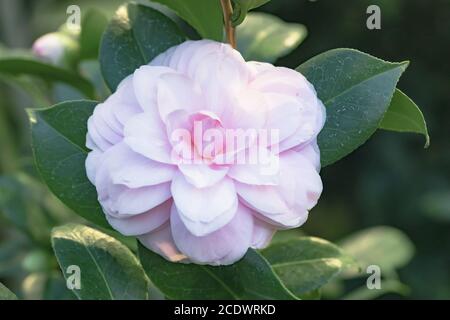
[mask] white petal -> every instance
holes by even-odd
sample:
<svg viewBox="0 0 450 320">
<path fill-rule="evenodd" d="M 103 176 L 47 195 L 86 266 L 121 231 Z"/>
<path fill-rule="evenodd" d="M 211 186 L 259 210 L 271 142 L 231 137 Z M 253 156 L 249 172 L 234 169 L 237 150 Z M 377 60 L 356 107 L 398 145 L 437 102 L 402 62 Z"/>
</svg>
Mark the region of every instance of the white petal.
<svg viewBox="0 0 450 320">
<path fill-rule="evenodd" d="M 254 225 L 253 232 L 252 243 L 251 247 L 255 249 L 262 249 L 269 245 L 270 242 L 272 238 L 276 231 L 276 229 L 273 225 L 263 221 L 255 217 L 254 218 Z"/>
<path fill-rule="evenodd" d="M 162 183 L 171 181 L 176 170 L 175 166 L 165 164 L 151 160 L 133 151 L 124 143 L 120 143 L 114 147 L 114 152 L 110 154 L 107 163 L 112 181 L 115 184 L 119 184 L 124 185 L 130 188 L 138 188 Z"/>
<path fill-rule="evenodd" d="M 182 110 L 186 111 L 189 113 L 195 112 L 197 110 L 201 110 L 203 106 L 203 102 L 201 98 L 201 91 L 199 86 L 186 76 L 180 74 L 170 73 L 168 74 L 162 75 L 157 84 L 157 103 L 161 119 L 165 122 L 169 114 L 175 111 Z"/>
<path fill-rule="evenodd" d="M 211 233 L 222 227 L 230 221 L 236 212 L 238 202 L 234 185 L 232 180 L 226 178 L 211 187 L 201 188 L 196 188 L 187 181 L 181 173 L 177 173 L 173 179 L 171 189 L 175 204 L 185 225 L 194 235 L 201 236 Z"/>
<path fill-rule="evenodd" d="M 270 152 L 267 148 L 257 146 L 246 150 L 238 154 L 236 159 L 238 164 L 231 166 L 228 172 L 228 176 L 235 180 L 245 184 L 258 185 L 277 185 L 279 181 L 279 156 Z"/>
<path fill-rule="evenodd" d="M 95 184 L 95 179 L 98 167 L 100 164 L 102 156 L 102 152 L 97 150 L 92 150 L 94 151 L 89 152 L 85 163 L 87 175 L 88 178 L 92 184 Z"/>
<path fill-rule="evenodd" d="M 228 171 L 228 167 L 224 166 L 212 166 L 205 164 L 189 164 L 191 163 L 184 164 L 182 163 L 177 166 L 183 174 L 186 180 L 196 188 L 203 188 L 211 186 L 217 183 L 226 176 Z"/>
<path fill-rule="evenodd" d="M 259 212 L 264 219 L 269 222 L 281 227 L 297 227 L 306 221 L 308 214 L 308 210 L 315 206 L 322 190 L 322 183 L 317 171 L 313 164 L 305 157 L 293 151 L 289 151 L 282 154 L 280 158 L 280 183 L 276 186 L 259 186 L 236 183 L 236 188 L 241 200 L 251 208 Z"/>
<path fill-rule="evenodd" d="M 137 215 L 125 218 L 117 218 L 106 214 L 106 218 L 111 226 L 122 234 L 126 236 L 133 236 L 142 235 L 150 232 L 160 227 L 169 220 L 170 216 L 170 210 L 172 205 L 172 201 L 170 200 L 144 213 Z"/>
<path fill-rule="evenodd" d="M 146 247 L 162 256 L 166 259 L 173 262 L 188 262 L 188 258 L 178 250 L 173 240 L 173 239 L 169 222 L 158 229 L 154 231 L 144 235 L 138 237 L 139 241 Z"/>
<path fill-rule="evenodd" d="M 172 163 L 171 154 L 172 148 L 168 140 L 166 130 L 162 122 L 152 114 L 148 113 L 143 113 L 135 116 L 128 121 L 124 129 L 125 142 L 132 150 L 145 156 L 153 160 L 165 163 Z"/>
<path fill-rule="evenodd" d="M 174 205 L 171 212 L 171 224 L 172 232 L 176 246 L 193 262 L 200 264 L 219 265 L 228 265 L 237 261 L 243 257 L 251 244 L 253 227 L 253 218 L 250 210 L 242 206 L 239 207 L 234 217 L 228 224 L 216 231 L 205 236 L 195 236 L 187 229 Z"/>
<path fill-rule="evenodd" d="M 124 216 L 129 215 L 134 215 L 143 213 L 157 206 L 171 198 L 170 187 L 170 182 L 157 185 L 133 189 L 120 185 L 110 185 L 108 188 L 108 192 L 111 203 L 110 204 L 111 215 L 120 215 Z"/>
<path fill-rule="evenodd" d="M 157 113 L 157 85 L 162 75 L 176 72 L 172 69 L 167 67 L 156 66 L 152 66 L 144 65 L 135 71 L 133 75 L 133 82 L 134 90 L 137 99 L 140 105 L 143 110 L 150 113 L 155 114 Z"/>
</svg>

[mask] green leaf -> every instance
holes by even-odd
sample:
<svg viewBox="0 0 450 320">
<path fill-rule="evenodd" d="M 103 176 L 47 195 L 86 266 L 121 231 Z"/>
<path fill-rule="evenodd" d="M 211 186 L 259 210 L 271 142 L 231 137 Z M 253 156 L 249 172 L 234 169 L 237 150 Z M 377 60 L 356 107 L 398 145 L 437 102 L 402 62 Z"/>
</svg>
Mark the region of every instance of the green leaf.
<svg viewBox="0 0 450 320">
<path fill-rule="evenodd" d="M 314 57 L 297 68 L 314 86 L 320 98 L 326 106 L 327 112 L 327 120 L 324 128 L 319 135 L 318 142 L 320 148 L 322 165 L 327 166 L 339 160 L 352 152 L 369 139 L 379 126 L 389 106 L 399 78 L 408 66 L 408 62 L 392 63 L 384 61 L 353 49 L 335 49 Z"/>
<path fill-rule="evenodd" d="M 0 73 L 3 73 L 13 75 L 29 75 L 36 76 L 50 82 L 62 82 L 71 85 L 89 98 L 93 98 L 95 93 L 94 88 L 89 81 L 77 74 L 71 71 L 26 57 L 0 57 Z"/>
<path fill-rule="evenodd" d="M 419 203 L 421 211 L 423 214 L 439 222 L 446 223 L 450 223 L 450 190 L 444 189 L 440 190 L 431 191 L 427 193 L 421 198 Z"/>
<path fill-rule="evenodd" d="M 425 145 L 426 149 L 430 143 L 430 139 L 425 119 L 420 109 L 408 96 L 398 89 L 397 89 L 392 99 L 391 104 L 384 117 L 380 125 L 381 129 L 400 132 L 409 132 L 423 134 L 426 140 Z"/>
<path fill-rule="evenodd" d="M 17 296 L 13 293 L 5 286 L 1 283 L 0 284 L 0 300 L 17 300 Z"/>
<path fill-rule="evenodd" d="M 98 10 L 94 9 L 90 9 L 83 15 L 83 19 L 81 24 L 80 43 L 80 51 L 81 59 L 97 58 L 98 56 L 100 43 L 102 35 L 108 23 L 108 19 Z"/>
<path fill-rule="evenodd" d="M 98 102 L 81 100 L 64 102 L 46 109 L 33 109 L 29 111 L 32 135 L 32 145 L 36 166 L 42 178 L 54 194 L 71 209 L 84 218 L 104 227 L 109 227 L 97 198 L 95 187 L 91 184 L 86 175 L 85 162 L 88 152 L 85 145 L 87 130 L 87 121 Z"/>
<path fill-rule="evenodd" d="M 371 265 L 375 265 L 379 266 L 383 275 L 386 276 L 393 275 L 395 270 L 404 266 L 412 259 L 414 252 L 414 246 L 407 236 L 401 231 L 392 227 L 380 226 L 360 231 L 350 236 L 339 243 L 342 249 L 359 263 L 364 271 Z M 352 270 L 347 270 L 343 273 L 345 277 L 353 277 L 366 274 L 360 274 Z"/>
<path fill-rule="evenodd" d="M 29 236 L 33 240 L 42 244 L 47 244 L 50 231 L 50 227 L 43 201 L 47 196 L 45 191 L 41 185 L 25 174 L 20 173 L 12 175 L 5 175 L 0 177 L 0 211 L 8 221 L 17 228 Z"/>
<path fill-rule="evenodd" d="M 307 31 L 304 25 L 293 23 L 287 23 L 275 16 L 263 13 L 250 13 L 245 20 L 237 29 L 237 45 L 238 49 L 246 60 L 262 61 L 272 63 L 276 61 L 277 59 L 290 53 L 306 38 Z"/>
<path fill-rule="evenodd" d="M 246 17 L 247 13 L 251 10 L 259 7 L 269 2 L 271 0 L 233 0 L 234 5 L 233 9 L 234 9 L 232 17 L 232 21 L 234 26 L 240 25 L 244 20 Z"/>
<path fill-rule="evenodd" d="M 381 280 L 381 289 L 370 289 L 365 285 L 361 287 L 354 290 L 341 298 L 344 300 L 372 300 L 380 297 L 386 294 L 390 293 L 394 293 L 403 296 L 407 296 L 410 292 L 410 288 L 404 284 L 397 280 L 392 279 L 388 280 Z"/>
<path fill-rule="evenodd" d="M 160 3 L 166 6 L 175 12 L 179 16 L 193 27 L 199 34 L 203 38 L 211 39 L 217 41 L 223 41 L 223 18 L 220 0 L 153 0 L 151 1 Z"/>
<path fill-rule="evenodd" d="M 132 73 L 139 67 L 148 63 L 159 54 L 165 51 L 169 48 L 182 42 L 186 39 L 173 21 L 161 13 L 151 8 L 133 3 L 129 3 L 119 8 L 112 20 L 109 24 L 103 36 L 100 48 L 100 62 L 103 75 L 105 81 L 111 90 L 115 91 L 119 83 L 126 77 Z"/>
<path fill-rule="evenodd" d="M 74 265 L 80 267 L 80 280 L 81 288 L 72 290 L 78 298 L 84 300 L 102 299 L 109 300 L 138 300 L 147 298 L 148 290 L 148 280 L 137 259 L 127 247 L 115 239 L 94 229 L 81 225 L 72 224 L 55 228 L 52 233 L 52 245 L 62 271 L 66 279 L 72 275 L 66 272 L 68 267 Z"/>
<path fill-rule="evenodd" d="M 294 299 L 293 295 L 286 290 L 265 259 L 253 250 L 249 250 L 243 259 L 230 266 L 216 267 L 192 264 L 171 263 L 158 255 L 139 245 L 139 257 L 147 275 L 157 288 L 170 299 L 210 299 L 214 300 L 223 299 L 237 300 L 244 299 Z"/>
<path fill-rule="evenodd" d="M 341 249 L 329 242 L 318 238 L 310 237 L 302 237 L 297 239 L 283 242 L 278 242 L 261 251 L 262 255 L 267 259 L 275 271 L 289 290 L 298 296 L 304 295 L 312 292 L 320 288 L 331 280 L 345 268 L 353 263 L 352 258 L 345 254 Z"/>
</svg>

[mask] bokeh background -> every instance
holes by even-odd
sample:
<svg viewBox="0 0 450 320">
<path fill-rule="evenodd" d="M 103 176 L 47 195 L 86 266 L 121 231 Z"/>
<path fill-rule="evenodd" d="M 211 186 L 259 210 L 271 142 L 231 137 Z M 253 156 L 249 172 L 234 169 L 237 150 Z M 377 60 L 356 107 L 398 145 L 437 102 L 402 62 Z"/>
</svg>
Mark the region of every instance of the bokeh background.
<svg viewBox="0 0 450 320">
<path fill-rule="evenodd" d="M 423 136 L 378 131 L 369 142 L 345 159 L 322 171 L 325 189 L 318 207 L 313 210 L 307 223 L 299 232 L 338 242 L 358 231 L 377 226 L 390 226 L 400 230 L 413 244 L 413 255 L 394 275 L 405 285 L 379 295 L 355 295 L 360 298 L 403 299 L 450 299 L 450 0 L 273 0 L 258 10 L 277 15 L 285 21 L 305 24 L 308 30 L 308 38 L 294 52 L 278 61 L 278 65 L 296 67 L 309 58 L 326 50 L 339 47 L 355 48 L 390 61 L 410 60 L 411 64 L 398 86 L 421 107 L 427 120 L 431 137 L 431 147 L 425 150 Z M 79 219 L 56 200 L 41 183 L 32 163 L 29 129 L 25 108 L 45 106 L 46 99 L 39 95 L 39 80 L 24 76 L 11 78 L 0 75 L 0 281 L 6 284 L 22 298 L 35 299 L 51 299 L 72 298 L 71 293 L 67 292 L 51 251 L 49 231 L 53 225 Z M 39 35 L 56 30 L 66 19 L 66 7 L 71 4 L 79 5 L 82 11 L 90 6 L 99 8 L 110 16 L 123 1 L 4 0 L 0 0 L 0 57 L 3 50 L 28 49 Z M 323 292 L 323 298 L 344 298 L 365 282 L 361 278 L 332 283 Z M 373 3 L 379 5 L 382 13 L 382 29 L 370 31 L 366 27 L 366 8 Z M 70 97 L 74 94 L 63 87 L 49 100 L 56 101 Z M 395 248 L 379 248 L 381 255 L 396 255 Z M 373 253 L 368 249 L 365 254 L 369 256 Z"/>
</svg>

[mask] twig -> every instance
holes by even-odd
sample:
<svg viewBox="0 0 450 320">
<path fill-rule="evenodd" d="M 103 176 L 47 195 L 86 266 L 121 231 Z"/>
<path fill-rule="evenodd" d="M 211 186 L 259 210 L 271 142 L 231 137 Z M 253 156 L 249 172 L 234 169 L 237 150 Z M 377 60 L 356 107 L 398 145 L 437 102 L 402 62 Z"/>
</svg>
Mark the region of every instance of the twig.
<svg viewBox="0 0 450 320">
<path fill-rule="evenodd" d="M 236 39 L 235 28 L 233 27 L 231 19 L 232 19 L 233 9 L 231 2 L 231 0 L 220 0 L 222 5 L 224 20 L 226 34 L 227 42 L 234 48 L 236 48 Z"/>
</svg>

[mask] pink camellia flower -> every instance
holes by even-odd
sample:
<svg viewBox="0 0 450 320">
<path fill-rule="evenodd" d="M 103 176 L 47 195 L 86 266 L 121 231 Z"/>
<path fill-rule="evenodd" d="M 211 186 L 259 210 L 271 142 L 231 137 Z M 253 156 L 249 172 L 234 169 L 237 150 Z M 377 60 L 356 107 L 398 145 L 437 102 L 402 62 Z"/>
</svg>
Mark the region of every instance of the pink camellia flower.
<svg viewBox="0 0 450 320">
<path fill-rule="evenodd" d="M 265 63 L 246 62 L 239 53 L 228 45 L 207 40 L 185 42 L 170 49 L 123 80 L 114 94 L 96 107 L 88 122 L 87 147 L 91 150 L 86 161 L 87 176 L 97 189 L 98 199 L 111 226 L 126 236 L 136 236 L 144 246 L 170 260 L 215 265 L 232 264 L 244 256 L 248 248 L 262 248 L 268 244 L 276 230 L 299 227 L 307 220 L 309 210 L 315 206 L 322 191 L 322 183 L 319 175 L 320 157 L 316 139 L 325 122 L 325 110 L 312 85 L 299 72 Z"/>
<path fill-rule="evenodd" d="M 33 44 L 32 49 L 33 54 L 37 57 L 45 61 L 58 66 L 65 65 L 69 65 L 77 54 L 78 46 L 78 42 L 68 35 L 59 32 L 55 32 L 46 34 L 37 39 Z"/>
</svg>

